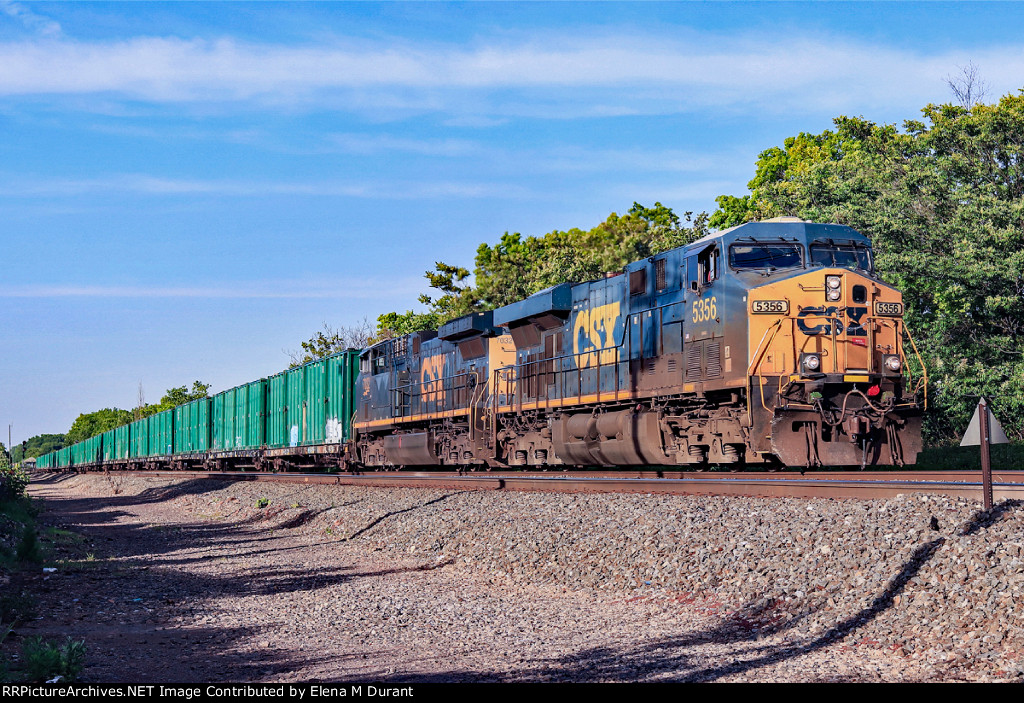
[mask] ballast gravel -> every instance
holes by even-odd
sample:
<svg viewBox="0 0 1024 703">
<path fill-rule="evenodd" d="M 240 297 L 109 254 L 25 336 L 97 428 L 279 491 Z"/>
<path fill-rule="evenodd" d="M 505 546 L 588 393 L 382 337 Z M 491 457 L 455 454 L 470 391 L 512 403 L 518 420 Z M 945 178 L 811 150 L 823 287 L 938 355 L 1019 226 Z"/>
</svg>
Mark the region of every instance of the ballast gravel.
<svg viewBox="0 0 1024 703">
<path fill-rule="evenodd" d="M 21 634 L 70 634 L 90 645 L 85 681 L 1015 681 L 1024 679 L 1024 506 L 1006 501 L 984 515 L 976 502 L 911 493 L 889 500 L 831 500 L 374 488 L 85 475 L 42 478 L 31 489 L 46 502 L 45 520 L 83 540 L 42 587 L 48 610 Z"/>
</svg>

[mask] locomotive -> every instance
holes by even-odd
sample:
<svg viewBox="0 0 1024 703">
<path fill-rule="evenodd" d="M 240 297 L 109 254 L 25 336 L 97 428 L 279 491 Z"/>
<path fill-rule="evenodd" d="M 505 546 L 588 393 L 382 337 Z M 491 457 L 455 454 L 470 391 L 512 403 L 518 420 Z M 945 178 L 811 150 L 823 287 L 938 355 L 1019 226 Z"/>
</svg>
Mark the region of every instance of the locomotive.
<svg viewBox="0 0 1024 703">
<path fill-rule="evenodd" d="M 594 466 L 773 463 L 791 466 L 913 464 L 921 447 L 921 418 L 926 402 L 926 376 L 903 318 L 902 296 L 875 275 L 870 240 L 850 227 L 780 218 L 737 226 L 626 266 L 623 271 L 591 282 L 558 285 L 508 306 L 459 318 L 438 328 L 381 342 L 361 352 L 353 426 L 353 460 L 370 467 L 411 465 Z M 922 370 L 916 379 L 909 373 L 907 341 Z"/>
<path fill-rule="evenodd" d="M 419 331 L 315 361 L 137 421 L 40 458 L 38 467 L 162 468 L 391 469 L 412 466 L 447 466 L 465 468 L 750 464 L 797 466 L 911 464 L 921 449 L 921 420 L 927 404 L 927 374 L 904 322 L 902 294 L 876 276 L 869 238 L 847 226 L 777 218 L 740 225 L 645 259 L 592 282 L 558 284 L 511 305 L 454 319 L 434 330 Z"/>
</svg>

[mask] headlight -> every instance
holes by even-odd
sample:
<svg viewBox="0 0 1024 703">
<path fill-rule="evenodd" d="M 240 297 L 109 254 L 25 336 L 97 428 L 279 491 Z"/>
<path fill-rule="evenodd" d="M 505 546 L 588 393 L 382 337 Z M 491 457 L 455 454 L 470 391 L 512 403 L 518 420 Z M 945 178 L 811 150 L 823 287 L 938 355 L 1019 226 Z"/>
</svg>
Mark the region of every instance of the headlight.
<svg viewBox="0 0 1024 703">
<path fill-rule="evenodd" d="M 832 289 L 840 289 L 841 280 L 839 276 L 826 276 L 826 284 L 827 288 Z"/>
<path fill-rule="evenodd" d="M 808 371 L 816 371 L 820 368 L 821 364 L 820 356 L 816 354 L 807 354 L 803 356 L 801 363 L 803 368 Z"/>
<path fill-rule="evenodd" d="M 829 289 L 826 294 L 827 299 L 830 301 L 839 301 L 841 294 L 840 290 L 836 289 Z"/>
<path fill-rule="evenodd" d="M 902 367 L 902 363 L 900 357 L 895 355 L 887 355 L 883 362 L 886 369 L 893 372 L 899 372 Z"/>
</svg>

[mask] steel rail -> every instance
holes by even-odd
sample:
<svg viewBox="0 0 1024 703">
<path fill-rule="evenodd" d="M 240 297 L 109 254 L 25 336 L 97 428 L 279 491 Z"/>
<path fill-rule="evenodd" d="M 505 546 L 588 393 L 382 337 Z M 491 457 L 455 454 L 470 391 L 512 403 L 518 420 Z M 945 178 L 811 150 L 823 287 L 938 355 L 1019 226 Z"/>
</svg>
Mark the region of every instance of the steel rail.
<svg viewBox="0 0 1024 703">
<path fill-rule="evenodd" d="M 143 477 L 209 479 L 228 481 L 267 481 L 271 482 L 376 487 L 412 487 L 441 489 L 570 492 L 604 492 L 765 497 L 828 498 L 892 498 L 899 494 L 918 493 L 957 496 L 972 500 L 982 500 L 982 487 L 977 472 L 940 473 L 932 472 L 926 477 L 917 474 L 912 481 L 903 473 L 865 475 L 853 473 L 817 474 L 810 476 L 775 474 L 770 475 L 689 473 L 668 477 L 626 475 L 595 472 L 588 475 L 575 474 L 505 473 L 377 472 L 364 474 L 336 473 L 301 474 L 296 473 L 183 471 L 109 471 L 104 474 Z M 1024 499 L 1024 472 L 1001 472 L 993 486 L 995 500 Z"/>
</svg>

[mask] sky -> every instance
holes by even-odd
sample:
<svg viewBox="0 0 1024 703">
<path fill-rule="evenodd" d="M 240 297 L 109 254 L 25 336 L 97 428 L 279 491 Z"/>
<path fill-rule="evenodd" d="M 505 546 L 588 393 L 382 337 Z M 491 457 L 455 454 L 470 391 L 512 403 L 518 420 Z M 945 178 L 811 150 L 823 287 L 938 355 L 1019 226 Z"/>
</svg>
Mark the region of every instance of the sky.
<svg viewBox="0 0 1024 703">
<path fill-rule="evenodd" d="M 415 3 L 41 3 L 0 1 L 0 438 L 6 445 L 8 424 L 15 444 L 39 433 L 65 433 L 81 412 L 136 405 L 141 384 L 147 402 L 157 402 L 167 389 L 201 380 L 217 392 L 286 368 L 289 354 L 323 325 L 350 326 L 390 311 L 419 310 L 417 295 L 429 291 L 423 274 L 439 261 L 472 267 L 476 247 L 509 231 L 530 235 L 596 225 L 611 213 L 660 202 L 679 213 L 713 211 L 718 194 L 744 195 L 759 152 L 801 132 L 822 132 L 840 114 L 900 125 L 927 105 L 953 99 L 945 79 L 972 63 L 986 84 L 990 101 L 1024 87 L 1024 4 L 915 2 Z"/>
</svg>

